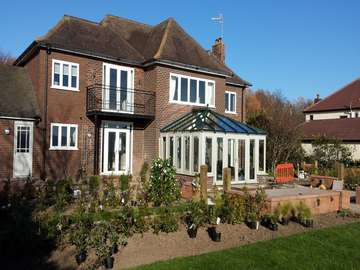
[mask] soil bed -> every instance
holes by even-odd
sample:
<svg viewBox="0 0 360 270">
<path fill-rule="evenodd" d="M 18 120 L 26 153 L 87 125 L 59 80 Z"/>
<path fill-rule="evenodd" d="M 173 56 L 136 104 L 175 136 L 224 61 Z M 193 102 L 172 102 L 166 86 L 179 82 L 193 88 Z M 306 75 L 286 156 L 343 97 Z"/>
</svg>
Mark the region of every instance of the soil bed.
<svg viewBox="0 0 360 270">
<path fill-rule="evenodd" d="M 272 231 L 262 226 L 258 231 L 249 229 L 245 224 L 236 225 L 222 224 L 218 225 L 218 230 L 222 233 L 221 238 L 221 242 L 213 242 L 209 237 L 205 227 L 198 230 L 196 239 L 190 239 L 187 234 L 185 226 L 181 226 L 177 232 L 168 234 L 164 233 L 154 234 L 150 231 L 141 235 L 135 235 L 129 239 L 127 246 L 119 251 L 114 257 L 115 258 L 114 269 L 124 269 L 159 261 L 171 259 L 176 257 L 191 256 L 219 250 L 226 249 L 251 243 L 304 232 L 316 229 L 326 228 L 345 223 L 358 222 L 360 219 L 352 217 L 339 217 L 334 213 L 317 216 L 314 219 L 314 229 L 306 228 L 294 222 L 290 222 L 288 226 L 279 225 L 278 231 Z M 95 258 L 94 254 L 90 254 L 87 263 L 78 268 L 74 258 L 74 250 L 71 246 L 64 249 L 54 251 L 49 261 L 58 266 L 58 269 L 86 269 Z"/>
</svg>

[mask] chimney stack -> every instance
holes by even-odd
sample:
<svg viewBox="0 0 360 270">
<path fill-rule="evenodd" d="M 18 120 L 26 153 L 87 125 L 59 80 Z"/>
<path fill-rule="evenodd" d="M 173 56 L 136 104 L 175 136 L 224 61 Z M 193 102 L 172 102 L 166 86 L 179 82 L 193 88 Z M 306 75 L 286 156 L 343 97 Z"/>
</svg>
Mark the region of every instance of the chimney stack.
<svg viewBox="0 0 360 270">
<path fill-rule="evenodd" d="M 317 94 L 315 99 L 314 100 L 314 104 L 319 103 L 317 102 L 321 101 L 320 95 L 318 94 Z"/>
<path fill-rule="evenodd" d="M 220 37 L 215 40 L 215 44 L 212 47 L 212 53 L 220 62 L 224 63 L 225 61 L 225 46 L 223 42 L 221 37 Z"/>
</svg>

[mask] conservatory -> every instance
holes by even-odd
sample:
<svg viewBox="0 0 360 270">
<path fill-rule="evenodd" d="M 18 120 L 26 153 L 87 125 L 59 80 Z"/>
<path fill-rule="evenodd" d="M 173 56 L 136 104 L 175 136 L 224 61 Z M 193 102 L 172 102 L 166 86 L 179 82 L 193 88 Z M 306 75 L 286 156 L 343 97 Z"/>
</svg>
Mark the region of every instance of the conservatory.
<svg viewBox="0 0 360 270">
<path fill-rule="evenodd" d="M 223 177 L 223 169 L 227 167 L 231 169 L 232 184 L 252 183 L 256 183 L 258 175 L 266 173 L 266 135 L 264 131 L 254 128 L 206 108 L 207 109 L 195 109 L 161 129 L 160 132 L 160 156 L 163 158 L 169 158 L 176 169 L 178 174 L 191 175 L 199 173 L 200 165 L 205 164 L 208 166 L 208 176 L 213 179 L 213 183 L 217 185 L 222 185 Z"/>
</svg>

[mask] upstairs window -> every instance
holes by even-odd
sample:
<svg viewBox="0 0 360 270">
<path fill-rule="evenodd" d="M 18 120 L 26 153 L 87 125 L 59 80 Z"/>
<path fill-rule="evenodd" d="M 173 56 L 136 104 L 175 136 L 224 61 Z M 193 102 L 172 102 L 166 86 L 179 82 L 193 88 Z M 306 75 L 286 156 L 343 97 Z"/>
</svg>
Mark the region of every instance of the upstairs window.
<svg viewBox="0 0 360 270">
<path fill-rule="evenodd" d="M 79 64 L 68 62 L 57 60 L 53 60 L 52 77 L 52 88 L 61 89 L 66 90 L 79 91 Z"/>
<path fill-rule="evenodd" d="M 225 94 L 225 112 L 228 113 L 236 113 L 236 94 L 237 93 L 233 92 L 226 91 Z"/>
<path fill-rule="evenodd" d="M 77 150 L 77 141 L 78 125 L 74 124 L 64 124 L 52 123 L 51 126 L 51 136 L 50 149 L 53 150 Z"/>
<path fill-rule="evenodd" d="M 177 103 L 193 105 L 204 106 L 208 105 L 211 107 L 215 107 L 215 82 L 210 80 L 201 79 L 199 78 L 180 75 L 174 74 L 170 74 L 170 102 Z"/>
</svg>

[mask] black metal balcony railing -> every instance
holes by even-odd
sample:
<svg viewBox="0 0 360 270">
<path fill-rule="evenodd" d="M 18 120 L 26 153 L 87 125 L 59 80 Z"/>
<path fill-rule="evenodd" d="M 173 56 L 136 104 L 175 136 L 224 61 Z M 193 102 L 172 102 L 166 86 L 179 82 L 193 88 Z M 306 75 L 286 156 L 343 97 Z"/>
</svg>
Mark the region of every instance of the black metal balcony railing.
<svg viewBox="0 0 360 270">
<path fill-rule="evenodd" d="M 136 116 L 147 116 L 152 117 L 155 113 L 155 93 L 149 91 L 136 89 L 122 88 L 99 84 L 95 84 L 87 87 L 87 112 L 90 113 L 102 112 L 115 113 L 132 114 Z"/>
</svg>

